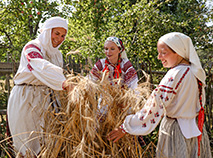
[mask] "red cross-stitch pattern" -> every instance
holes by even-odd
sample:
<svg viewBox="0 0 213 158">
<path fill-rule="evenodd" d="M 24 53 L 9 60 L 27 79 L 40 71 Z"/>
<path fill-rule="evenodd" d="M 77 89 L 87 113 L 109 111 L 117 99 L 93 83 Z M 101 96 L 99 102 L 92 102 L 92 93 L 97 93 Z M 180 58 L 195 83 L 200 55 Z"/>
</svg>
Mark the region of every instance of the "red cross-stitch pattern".
<svg viewBox="0 0 213 158">
<path fill-rule="evenodd" d="M 154 118 L 153 120 L 152 118 L 151 123 L 154 124 L 155 122 Z"/>
<path fill-rule="evenodd" d="M 102 71 L 103 70 L 103 66 L 102 65 L 101 60 L 98 60 L 96 64 L 97 67 L 99 71 Z"/>
<path fill-rule="evenodd" d="M 157 87 L 162 87 L 167 88 L 173 90 L 173 89 L 174 88 L 170 87 L 164 85 L 160 85 Z"/>
<path fill-rule="evenodd" d="M 136 75 L 136 72 L 134 68 L 130 68 L 130 69 L 126 74 L 124 79 L 125 83 L 129 82 L 129 80 L 131 80 L 135 79 Z"/>
<path fill-rule="evenodd" d="M 122 124 L 120 127 L 123 133 L 127 133 L 124 129 Z"/>
<path fill-rule="evenodd" d="M 166 96 L 165 101 L 168 101 L 169 100 L 168 96 Z"/>
<path fill-rule="evenodd" d="M 92 74 L 96 77 L 100 79 L 101 77 L 101 75 L 100 75 L 98 70 L 94 67 L 93 67 L 91 71 Z"/>
<path fill-rule="evenodd" d="M 155 117 L 159 117 L 159 113 L 157 112 L 153 115 L 155 115 Z"/>
<path fill-rule="evenodd" d="M 31 51 L 33 52 L 28 53 L 26 56 L 28 61 L 30 61 L 30 59 L 34 58 L 38 58 L 43 59 L 43 57 L 37 52 Z"/>
<path fill-rule="evenodd" d="M 171 82 L 174 80 L 172 76 L 171 78 L 167 79 Z"/>
<path fill-rule="evenodd" d="M 146 123 L 145 123 L 141 125 L 143 126 L 141 127 L 146 127 Z"/>
<path fill-rule="evenodd" d="M 140 120 L 143 121 L 144 117 L 143 115 L 141 118 L 140 116 Z"/>
<path fill-rule="evenodd" d="M 26 51 L 26 49 L 31 48 L 35 48 L 39 50 L 41 53 L 41 49 L 35 45 L 31 44 L 30 44 L 26 46 L 25 45 L 24 51 Z"/>
<path fill-rule="evenodd" d="M 130 61 L 129 61 L 125 63 L 123 68 L 121 69 L 125 72 L 124 73 L 131 67 L 132 67 L 132 65 Z"/>
<path fill-rule="evenodd" d="M 163 92 L 171 93 L 176 94 L 176 92 L 172 90 L 171 91 L 159 88 L 160 91 Z"/>
</svg>

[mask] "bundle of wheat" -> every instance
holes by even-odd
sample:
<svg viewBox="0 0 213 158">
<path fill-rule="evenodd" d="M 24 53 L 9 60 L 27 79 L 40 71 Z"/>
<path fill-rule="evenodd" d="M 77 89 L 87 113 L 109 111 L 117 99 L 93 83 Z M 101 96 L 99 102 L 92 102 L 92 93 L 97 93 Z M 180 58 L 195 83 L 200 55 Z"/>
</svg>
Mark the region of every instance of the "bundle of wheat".
<svg viewBox="0 0 213 158">
<path fill-rule="evenodd" d="M 134 91 L 130 89 L 123 87 L 121 83 L 121 79 L 116 79 L 117 84 L 111 86 L 106 73 L 102 73 L 102 80 L 95 82 L 88 78 L 91 78 L 78 75 L 76 76 L 70 76 L 67 81 L 67 84 L 75 85 L 74 89 L 69 93 L 67 98 L 63 95 L 61 106 L 61 108 L 57 114 L 49 110 L 45 116 L 45 121 L 46 123 L 41 143 L 42 147 L 40 154 L 41 157 L 64 157 L 62 158 L 71 157 L 140 157 L 144 151 L 139 146 L 136 136 L 127 135 L 117 143 L 113 143 L 107 140 L 107 135 L 111 130 L 120 125 L 128 114 L 133 113 L 141 109 L 150 93 L 149 85 L 147 83 L 139 84 L 138 88 Z"/>
</svg>

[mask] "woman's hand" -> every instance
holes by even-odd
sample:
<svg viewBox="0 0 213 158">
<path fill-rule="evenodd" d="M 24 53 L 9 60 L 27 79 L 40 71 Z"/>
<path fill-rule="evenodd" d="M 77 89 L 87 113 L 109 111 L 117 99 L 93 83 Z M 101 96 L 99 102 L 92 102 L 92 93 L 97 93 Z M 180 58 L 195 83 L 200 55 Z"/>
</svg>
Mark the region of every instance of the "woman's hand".
<svg viewBox="0 0 213 158">
<path fill-rule="evenodd" d="M 62 85 L 63 89 L 67 91 L 67 92 L 71 92 L 74 88 L 76 86 L 72 84 L 68 84 L 65 80 Z"/>
<path fill-rule="evenodd" d="M 119 127 L 120 128 L 116 128 L 109 133 L 107 137 L 108 140 L 113 140 L 114 144 L 116 142 L 123 137 L 126 133 L 122 131 L 123 130 Z"/>
<path fill-rule="evenodd" d="M 75 86 L 72 84 L 71 84 L 67 86 L 66 89 L 69 93 L 70 92 L 74 89 Z"/>
</svg>

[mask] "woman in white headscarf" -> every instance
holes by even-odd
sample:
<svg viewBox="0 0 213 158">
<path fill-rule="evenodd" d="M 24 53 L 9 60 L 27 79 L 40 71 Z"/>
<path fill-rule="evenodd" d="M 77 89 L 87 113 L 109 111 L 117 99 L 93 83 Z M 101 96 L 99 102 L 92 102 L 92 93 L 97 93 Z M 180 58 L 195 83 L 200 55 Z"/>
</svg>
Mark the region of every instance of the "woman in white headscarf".
<svg viewBox="0 0 213 158">
<path fill-rule="evenodd" d="M 205 93 L 204 89 L 205 85 L 205 73 L 201 66 L 201 63 L 190 38 L 184 34 L 176 32 L 172 32 L 165 35 L 160 38 L 157 45 L 158 53 L 158 58 L 166 68 L 171 68 L 166 74 L 158 86 L 153 92 L 142 109 L 134 115 L 127 116 L 123 124 L 118 128 L 109 133 L 108 138 L 111 140 L 117 141 L 127 133 L 134 135 L 146 135 L 153 131 L 159 123 L 163 116 L 160 127 L 157 149 L 157 157 L 164 157 L 169 158 L 173 157 L 194 158 L 200 157 L 205 158 L 211 157 L 211 153 L 208 135 L 203 127 L 204 115 L 204 111 L 203 107 L 205 102 Z M 198 123 L 195 121 L 198 115 Z"/>
<path fill-rule="evenodd" d="M 43 121 L 43 113 L 48 106 L 50 102 L 50 97 L 45 97 L 52 90 L 63 90 L 63 84 L 66 79 L 63 73 L 63 60 L 61 52 L 58 49 L 65 39 L 68 29 L 68 25 L 66 20 L 60 17 L 52 17 L 45 21 L 44 25 L 40 30 L 40 34 L 36 39 L 29 42 L 25 45 L 22 51 L 19 68 L 14 78 L 15 85 L 12 90 L 9 98 L 7 111 L 8 115 L 8 120 L 9 126 L 13 141 L 14 148 L 16 152 L 20 152 L 24 156 L 28 152 L 36 156 L 40 151 L 39 133 L 42 131 Z"/>
</svg>

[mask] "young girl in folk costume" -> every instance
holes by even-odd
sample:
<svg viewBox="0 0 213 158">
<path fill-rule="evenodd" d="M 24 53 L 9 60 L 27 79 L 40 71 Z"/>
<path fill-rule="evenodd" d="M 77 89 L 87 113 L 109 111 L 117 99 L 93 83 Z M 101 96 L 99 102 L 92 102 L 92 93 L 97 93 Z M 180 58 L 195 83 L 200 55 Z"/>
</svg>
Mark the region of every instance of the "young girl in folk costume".
<svg viewBox="0 0 213 158">
<path fill-rule="evenodd" d="M 107 58 L 98 60 L 94 67 L 92 68 L 91 73 L 94 80 L 98 80 L 102 78 L 100 72 L 108 71 L 109 72 L 109 76 L 108 78 L 112 86 L 118 82 L 112 80 L 116 79 L 121 78 L 122 85 L 132 89 L 134 89 L 137 87 L 138 77 L 136 71 L 127 57 L 124 46 L 123 45 L 122 40 L 116 37 L 108 37 L 105 42 L 104 46 L 104 50 L 106 57 Z M 100 115 L 105 114 L 106 114 L 107 110 L 105 109 L 109 106 L 106 105 L 106 106 L 100 109 Z M 102 99 L 100 97 L 99 102 L 99 107 Z"/>
<path fill-rule="evenodd" d="M 138 79 L 137 74 L 134 68 L 131 63 L 128 59 L 126 54 L 125 49 L 123 45 L 122 40 L 116 37 L 108 37 L 105 42 L 104 46 L 104 50 L 106 57 L 105 59 L 100 59 L 95 65 L 91 71 L 95 80 L 97 80 L 101 78 L 101 74 L 99 72 L 109 71 L 109 80 L 111 81 L 120 77 L 122 78 L 122 82 L 129 88 L 135 89 L 137 86 Z M 113 85 L 117 83 L 111 82 L 112 86 Z"/>
<path fill-rule="evenodd" d="M 119 127 L 109 133 L 108 138 L 110 140 L 118 141 L 121 138 L 127 133 L 134 135 L 146 135 L 153 131 L 163 117 L 160 126 L 158 143 L 157 148 L 157 157 L 164 157 L 169 158 L 173 157 L 178 158 L 194 158 L 198 157 L 205 158 L 211 158 L 210 146 L 208 136 L 206 131 L 203 127 L 204 115 L 205 93 L 204 89 L 205 85 L 205 73 L 201 66 L 201 63 L 190 38 L 182 33 L 174 32 L 165 35 L 160 38 L 157 44 L 158 53 L 158 58 L 166 68 L 171 68 L 164 77 L 157 88 L 153 92 L 142 109 L 134 115 L 130 115 L 126 117 L 124 123 Z M 195 122 L 198 115 L 198 124 Z"/>
<path fill-rule="evenodd" d="M 14 148 L 16 152 L 20 152 L 23 156 L 26 155 L 26 151 L 30 152 L 35 155 L 36 155 L 40 152 L 39 134 L 42 130 L 41 131 L 43 124 L 42 113 L 48 106 L 50 102 L 50 98 L 45 98 L 51 89 L 56 90 L 63 90 L 63 84 L 66 79 L 62 72 L 63 60 L 61 52 L 58 49 L 64 40 L 68 30 L 68 25 L 65 19 L 58 17 L 53 17 L 47 20 L 46 20 L 40 32 L 41 33 L 36 39 L 29 42 L 25 45 L 22 51 L 19 68 L 14 78 L 15 85 L 12 90 L 9 98 L 7 111 L 8 115 L 8 120 L 9 126 L 13 141 Z"/>
</svg>

